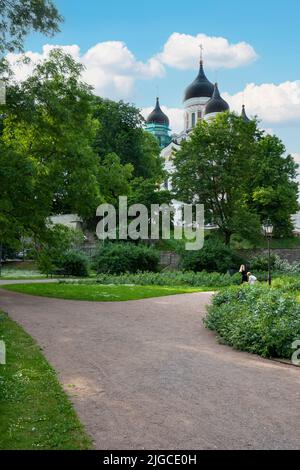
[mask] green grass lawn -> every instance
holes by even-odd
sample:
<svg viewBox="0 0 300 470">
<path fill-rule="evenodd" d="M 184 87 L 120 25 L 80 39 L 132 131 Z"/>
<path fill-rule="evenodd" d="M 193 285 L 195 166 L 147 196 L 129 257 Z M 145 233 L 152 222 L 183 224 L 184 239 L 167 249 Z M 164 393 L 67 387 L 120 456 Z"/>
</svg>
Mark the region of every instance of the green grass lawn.
<svg viewBox="0 0 300 470">
<path fill-rule="evenodd" d="M 0 280 L 12 280 L 33 279 L 41 279 L 47 277 L 40 273 L 35 262 L 27 261 L 22 262 L 15 262 L 5 263 L 2 265 L 1 272 Z"/>
<path fill-rule="evenodd" d="M 61 283 L 41 284 L 38 283 L 34 284 L 17 284 L 1 286 L 8 290 L 33 295 L 75 300 L 100 301 L 121 301 L 136 300 L 146 298 L 157 297 L 177 294 L 190 293 L 202 291 L 212 291 L 212 288 L 199 288 L 171 286 L 150 286 L 128 285 L 112 285 L 90 284 L 75 284 Z"/>
<path fill-rule="evenodd" d="M 59 384 L 55 373 L 41 353 L 39 347 L 30 336 L 25 333 L 23 329 L 7 317 L 4 313 L 0 312 L 0 339 L 5 341 L 7 354 L 6 365 L 0 365 L 0 450 L 65 449 L 91 449 L 91 440 L 85 432 L 75 413 L 72 405 Z"/>
</svg>

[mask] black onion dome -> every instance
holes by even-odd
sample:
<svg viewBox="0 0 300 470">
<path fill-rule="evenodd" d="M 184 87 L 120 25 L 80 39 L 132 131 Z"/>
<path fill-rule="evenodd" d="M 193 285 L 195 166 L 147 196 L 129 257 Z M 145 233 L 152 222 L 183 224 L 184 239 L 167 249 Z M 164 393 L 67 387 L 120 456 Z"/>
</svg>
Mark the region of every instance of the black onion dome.
<svg viewBox="0 0 300 470">
<path fill-rule="evenodd" d="M 250 120 L 247 115 L 245 109 L 245 105 L 242 106 L 242 111 L 241 116 L 244 120 L 246 122 L 250 122 Z"/>
<path fill-rule="evenodd" d="M 206 104 L 205 111 L 205 115 L 211 114 L 214 113 L 224 112 L 229 110 L 229 106 L 227 102 L 221 97 L 218 87 L 217 83 L 216 82 L 214 89 L 213 95 L 209 102 Z"/>
<path fill-rule="evenodd" d="M 146 121 L 147 124 L 151 124 L 152 123 L 156 124 L 165 125 L 169 126 L 169 119 L 167 115 L 163 113 L 163 112 L 160 107 L 159 100 L 159 98 L 157 98 L 156 101 L 156 105 L 153 111 L 151 112 Z"/>
<path fill-rule="evenodd" d="M 205 74 L 203 66 L 202 60 L 200 63 L 200 67 L 198 75 L 194 81 L 186 88 L 184 96 L 184 102 L 192 98 L 204 97 L 211 98 L 213 94 L 214 90 L 214 86 L 207 78 Z"/>
</svg>

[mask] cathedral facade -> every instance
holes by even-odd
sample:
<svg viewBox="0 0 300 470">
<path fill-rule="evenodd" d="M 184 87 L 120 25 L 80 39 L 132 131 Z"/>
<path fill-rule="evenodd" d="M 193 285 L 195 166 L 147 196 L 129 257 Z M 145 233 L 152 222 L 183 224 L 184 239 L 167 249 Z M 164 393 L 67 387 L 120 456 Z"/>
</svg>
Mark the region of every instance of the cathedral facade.
<svg viewBox="0 0 300 470">
<path fill-rule="evenodd" d="M 211 121 L 218 113 L 225 112 L 230 110 L 228 103 L 221 97 L 217 83 L 214 84 L 209 81 L 205 74 L 202 56 L 201 55 L 199 70 L 198 74 L 194 81 L 185 89 L 183 101 L 184 115 L 183 130 L 178 134 L 171 134 L 169 119 L 160 107 L 159 98 L 156 99 L 156 105 L 154 109 L 147 118 L 145 129 L 151 133 L 158 139 L 161 149 L 161 155 L 164 161 L 165 168 L 170 177 L 164 184 L 165 189 L 171 190 L 171 176 L 174 171 L 174 166 L 172 160 L 174 152 L 180 148 L 181 142 L 187 139 L 190 133 L 200 120 Z M 175 208 L 175 214 L 180 212 L 181 203 L 177 201 L 172 201 Z M 242 115 L 245 120 L 249 120 L 246 114 L 244 104 L 242 110 Z"/>
</svg>

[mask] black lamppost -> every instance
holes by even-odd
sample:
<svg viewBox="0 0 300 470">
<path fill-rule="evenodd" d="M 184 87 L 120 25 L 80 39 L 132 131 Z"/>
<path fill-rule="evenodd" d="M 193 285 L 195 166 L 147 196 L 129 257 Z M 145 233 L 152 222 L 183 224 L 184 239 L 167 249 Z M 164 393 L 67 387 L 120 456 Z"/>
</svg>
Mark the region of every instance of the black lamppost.
<svg viewBox="0 0 300 470">
<path fill-rule="evenodd" d="M 268 282 L 270 287 L 271 285 L 271 271 L 270 254 L 271 256 L 270 249 L 270 244 L 273 233 L 273 228 L 274 228 L 269 218 L 263 225 L 263 230 L 268 242 Z"/>
</svg>

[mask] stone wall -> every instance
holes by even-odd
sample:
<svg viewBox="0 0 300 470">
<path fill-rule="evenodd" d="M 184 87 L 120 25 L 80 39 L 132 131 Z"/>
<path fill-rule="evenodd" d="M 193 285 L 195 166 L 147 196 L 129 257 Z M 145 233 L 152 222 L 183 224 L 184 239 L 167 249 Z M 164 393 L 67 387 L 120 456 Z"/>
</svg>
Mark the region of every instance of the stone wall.
<svg viewBox="0 0 300 470">
<path fill-rule="evenodd" d="M 177 253 L 166 251 L 160 252 L 160 264 L 164 267 L 170 269 L 178 269 L 180 262 L 180 257 Z M 300 247 L 295 249 L 272 249 L 271 252 L 273 254 L 277 254 L 281 258 L 289 261 L 290 263 L 295 262 L 300 262 Z M 267 255 L 268 251 L 265 249 L 258 250 L 239 250 L 238 253 L 248 260 L 256 256 L 263 255 Z"/>
<path fill-rule="evenodd" d="M 300 262 L 300 248 L 297 248 L 293 249 L 271 249 L 271 253 L 276 254 L 282 259 L 289 261 L 290 263 L 295 262 Z M 246 258 L 251 258 L 257 256 L 263 255 L 267 255 L 268 254 L 268 250 L 264 249 L 259 249 L 261 250 L 239 250 L 239 252 L 242 256 Z"/>
<path fill-rule="evenodd" d="M 178 269 L 178 268 L 180 261 L 180 257 L 177 253 L 173 252 L 162 251 L 160 254 L 160 262 L 161 266 L 162 266 L 169 269 Z"/>
</svg>

